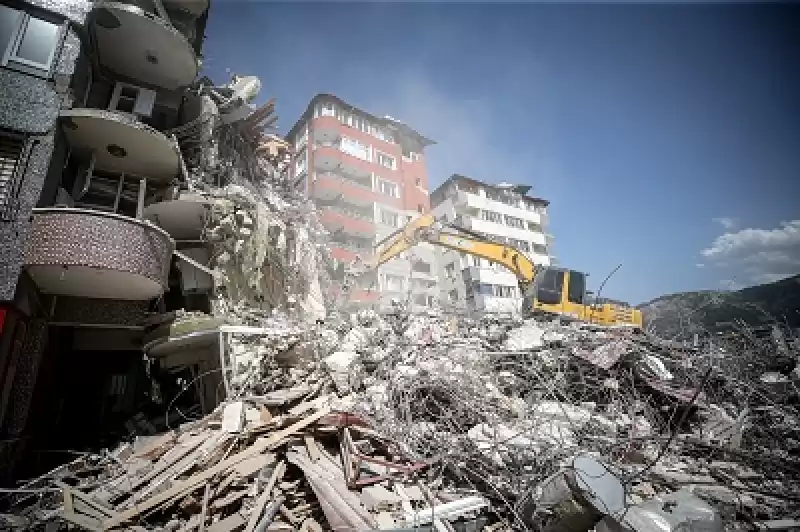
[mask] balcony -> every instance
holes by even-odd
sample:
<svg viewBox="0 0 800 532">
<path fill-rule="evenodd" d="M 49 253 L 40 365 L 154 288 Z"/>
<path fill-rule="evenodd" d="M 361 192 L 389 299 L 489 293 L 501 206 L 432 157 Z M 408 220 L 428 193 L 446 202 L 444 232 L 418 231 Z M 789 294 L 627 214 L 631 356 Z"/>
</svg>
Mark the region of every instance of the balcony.
<svg viewBox="0 0 800 532">
<path fill-rule="evenodd" d="M 166 232 L 146 222 L 111 213 L 83 209 L 61 208 L 40 208 L 33 211 L 31 234 L 25 256 L 25 269 L 43 293 L 59 295 L 106 299 L 133 300 L 147 300 L 161 295 L 165 290 L 174 243 Z"/>
<path fill-rule="evenodd" d="M 176 90 L 191 84 L 197 75 L 199 67 L 193 46 L 187 37 L 166 20 L 137 6 L 119 2 L 100 1 L 92 4 L 92 10 L 86 22 L 92 35 L 99 64 L 112 73 L 113 78 L 124 78 L 138 84 L 170 90 Z M 201 0 L 197 2 L 197 10 L 207 7 L 207 1 Z"/>
<path fill-rule="evenodd" d="M 211 207 L 210 202 L 200 195 L 188 194 L 182 194 L 179 199 L 154 203 L 144 209 L 144 218 L 164 230 L 174 239 L 178 241 L 199 241 L 202 237 L 203 231 L 208 222 L 208 218 Z"/>
<path fill-rule="evenodd" d="M 335 142 L 315 142 L 314 149 L 313 163 L 315 168 L 323 172 L 330 172 L 339 171 L 362 179 L 371 178 L 373 165 L 370 161 L 356 157 L 341 151 L 339 144 Z"/>
<path fill-rule="evenodd" d="M 61 111 L 60 117 L 62 128 L 73 155 L 85 156 L 87 160 L 93 158 L 93 168 L 115 173 L 130 174 L 145 177 L 152 181 L 165 183 L 177 176 L 180 168 L 180 152 L 176 143 L 160 132 L 142 123 L 132 116 L 119 112 L 85 108 Z"/>
<path fill-rule="evenodd" d="M 454 199 L 454 204 L 461 212 L 465 208 L 488 210 L 501 214 L 506 214 L 520 218 L 538 224 L 542 224 L 542 215 L 538 212 L 509 205 L 499 201 L 492 200 L 484 196 L 459 190 Z"/>
<path fill-rule="evenodd" d="M 317 173 L 313 189 L 313 196 L 318 199 L 325 201 L 331 201 L 341 197 L 341 200 L 354 205 L 371 207 L 376 199 L 376 195 L 366 181 L 354 179 L 349 179 L 340 174 L 329 172 Z"/>
<path fill-rule="evenodd" d="M 357 211 L 340 206 L 329 206 L 323 208 L 323 212 L 321 218 L 322 223 L 332 232 L 341 231 L 344 233 L 363 238 L 373 238 L 375 234 L 376 228 L 373 220 L 364 216 Z"/>
</svg>

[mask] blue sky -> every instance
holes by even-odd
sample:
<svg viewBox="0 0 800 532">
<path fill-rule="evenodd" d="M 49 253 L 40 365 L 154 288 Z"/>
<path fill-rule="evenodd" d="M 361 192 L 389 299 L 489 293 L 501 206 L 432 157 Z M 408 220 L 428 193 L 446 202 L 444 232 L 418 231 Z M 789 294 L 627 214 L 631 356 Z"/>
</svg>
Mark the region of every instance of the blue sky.
<svg viewBox="0 0 800 532">
<path fill-rule="evenodd" d="M 259 75 L 263 83 L 259 102 L 276 96 L 281 134 L 289 130 L 315 93 L 333 93 L 371 113 L 398 118 L 439 143 L 427 151 L 432 189 L 454 172 L 491 182 L 509 181 L 531 184 L 534 194 L 551 200 L 551 227 L 561 265 L 590 272 L 590 288 L 595 288 L 619 262 L 623 266 L 606 285 L 605 294 L 637 303 L 666 293 L 699 289 L 736 288 L 800 272 L 800 31 L 800 7 L 772 5 L 647 5 L 531 4 L 238 2 L 218 0 L 212 4 L 204 52 L 207 75 L 222 83 L 230 72 Z"/>
</svg>

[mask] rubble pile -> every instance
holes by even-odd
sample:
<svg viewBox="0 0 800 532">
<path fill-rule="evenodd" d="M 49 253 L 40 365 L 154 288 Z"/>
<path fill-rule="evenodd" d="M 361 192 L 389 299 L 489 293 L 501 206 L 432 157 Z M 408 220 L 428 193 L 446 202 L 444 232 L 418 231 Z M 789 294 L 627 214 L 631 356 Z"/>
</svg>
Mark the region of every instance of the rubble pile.
<svg viewBox="0 0 800 532">
<path fill-rule="evenodd" d="M 249 318 L 272 334 L 232 334 L 229 346 L 235 368 L 226 400 L 210 415 L 159 435 L 139 437 L 101 455 L 87 455 L 19 488 L 5 522 L 21 529 L 66 522 L 88 531 L 127 526 L 131 530 L 398 530 L 690 530 L 796 530 L 800 525 L 800 458 L 796 449 L 798 401 L 797 379 L 775 390 L 775 378 L 742 382 L 709 349 L 680 348 L 631 330 L 546 321 L 471 320 L 419 314 L 362 312 L 341 323 L 311 325 L 280 316 L 266 316 L 250 310 Z"/>
<path fill-rule="evenodd" d="M 173 200 L 202 219 L 202 228 L 185 241 L 199 240 L 212 251 L 202 260 L 183 247 L 179 259 L 211 277 L 209 311 L 174 311 L 155 316 L 144 341 L 145 357 L 179 367 L 199 350 L 205 353 L 176 397 L 162 397 L 165 413 L 155 421 L 138 416 L 126 424 L 130 437 L 111 450 L 80 454 L 76 460 L 6 492 L 0 530 L 138 530 L 185 531 L 455 530 L 646 531 L 800 530 L 800 378 L 798 342 L 745 343 L 688 348 L 634 330 L 546 320 L 412 314 L 397 305 L 392 312 L 327 313 L 322 295 L 329 288 L 326 234 L 309 202 L 293 192 L 287 181 L 291 154 L 287 143 L 261 131 L 271 120 L 274 101 L 254 110 L 249 105 L 261 86 L 256 77 L 235 78 L 228 86 L 213 87 L 203 79 L 193 90 L 196 118 L 169 133 L 179 141 L 185 161 L 182 186 Z M 201 405 L 187 410 L 177 399 L 194 385 Z"/>
</svg>

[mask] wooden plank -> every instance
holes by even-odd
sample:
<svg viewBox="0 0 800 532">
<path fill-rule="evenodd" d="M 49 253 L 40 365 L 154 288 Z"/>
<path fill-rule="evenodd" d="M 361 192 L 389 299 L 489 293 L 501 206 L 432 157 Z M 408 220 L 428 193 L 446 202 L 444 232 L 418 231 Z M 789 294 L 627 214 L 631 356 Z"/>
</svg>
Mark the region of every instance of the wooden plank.
<svg viewBox="0 0 800 532">
<path fill-rule="evenodd" d="M 206 515 L 209 501 L 210 494 L 211 490 L 210 483 L 207 482 L 205 485 L 204 495 L 201 509 L 200 518 L 199 528 L 200 532 L 204 532 L 205 528 Z"/>
<path fill-rule="evenodd" d="M 315 439 L 312 435 L 306 434 L 304 437 L 305 444 L 307 448 L 309 456 L 312 461 L 316 461 L 321 458 L 321 454 L 319 450 L 318 445 Z"/>
<path fill-rule="evenodd" d="M 266 437 L 260 438 L 247 449 L 200 473 L 194 475 L 185 481 L 177 483 L 168 489 L 145 500 L 138 503 L 135 507 L 127 509 L 114 518 L 108 520 L 103 523 L 104 529 L 110 529 L 121 524 L 162 503 L 187 492 L 246 459 L 278 446 L 288 437 L 310 425 L 329 413 L 331 408 L 326 407 L 284 429 L 277 431 Z"/>
<path fill-rule="evenodd" d="M 276 466 L 270 478 L 266 484 L 251 513 L 246 527 L 245 532 L 253 532 L 258 524 L 261 516 L 265 508 L 271 497 L 271 493 L 275 485 L 284 476 L 286 469 L 286 465 L 284 461 L 280 461 Z"/>
<path fill-rule="evenodd" d="M 63 501 L 64 511 L 67 512 L 72 513 L 73 511 L 72 496 L 71 491 L 68 487 L 63 490 Z"/>
<path fill-rule="evenodd" d="M 207 530 L 207 532 L 230 532 L 238 529 L 245 525 L 246 521 L 240 512 L 236 512 L 230 516 L 211 525 Z"/>
</svg>

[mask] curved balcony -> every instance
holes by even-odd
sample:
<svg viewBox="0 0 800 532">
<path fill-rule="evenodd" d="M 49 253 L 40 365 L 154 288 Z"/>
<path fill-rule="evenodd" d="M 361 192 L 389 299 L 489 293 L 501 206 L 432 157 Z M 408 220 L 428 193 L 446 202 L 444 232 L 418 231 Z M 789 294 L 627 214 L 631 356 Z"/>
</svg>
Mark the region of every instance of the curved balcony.
<svg viewBox="0 0 800 532">
<path fill-rule="evenodd" d="M 165 290 L 174 243 L 166 232 L 146 222 L 114 214 L 91 210 L 67 208 L 40 208 L 33 211 L 32 229 L 25 256 L 25 269 L 43 293 L 106 299 L 145 300 L 161 295 Z"/>
<path fill-rule="evenodd" d="M 178 174 L 180 167 L 180 152 L 175 143 L 159 131 L 124 113 L 88 108 L 78 108 L 60 112 L 60 118 L 67 141 L 72 151 L 95 155 L 95 168 L 108 171 L 135 175 L 158 181 L 169 181 Z"/>
<path fill-rule="evenodd" d="M 99 63 L 116 75 L 139 84 L 173 90 L 187 86 L 193 82 L 198 72 L 198 62 L 192 45 L 181 32 L 164 20 L 136 6 L 118 2 L 95 2 L 87 22 L 95 42 Z"/>
<path fill-rule="evenodd" d="M 201 239 L 204 228 L 207 224 L 210 207 L 210 202 L 201 196 L 184 194 L 179 199 L 159 202 L 150 205 L 144 209 L 144 218 L 167 232 L 173 239 L 185 241 Z"/>
</svg>

